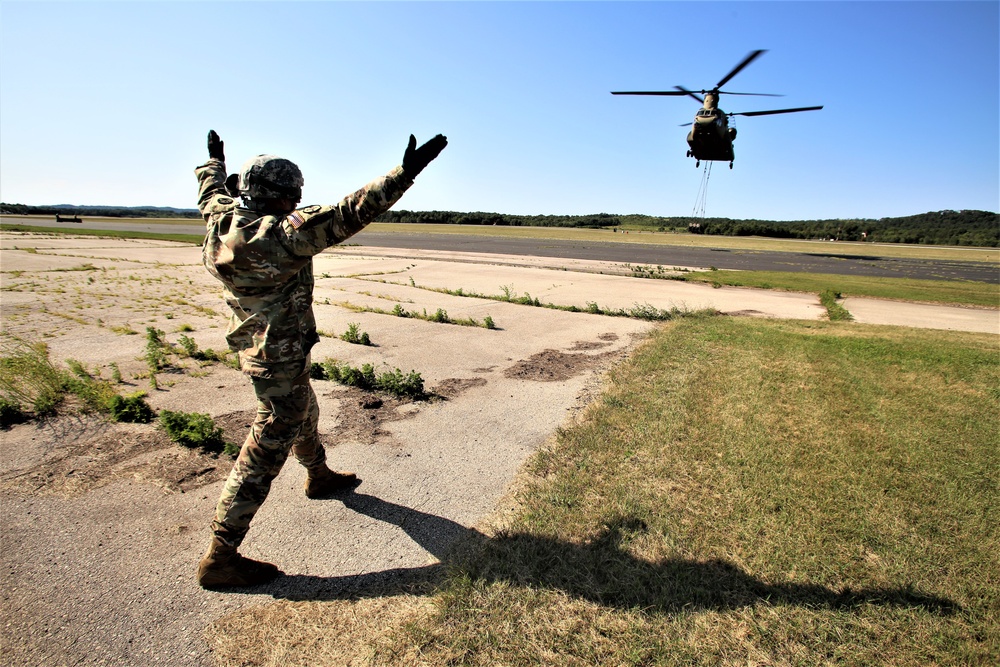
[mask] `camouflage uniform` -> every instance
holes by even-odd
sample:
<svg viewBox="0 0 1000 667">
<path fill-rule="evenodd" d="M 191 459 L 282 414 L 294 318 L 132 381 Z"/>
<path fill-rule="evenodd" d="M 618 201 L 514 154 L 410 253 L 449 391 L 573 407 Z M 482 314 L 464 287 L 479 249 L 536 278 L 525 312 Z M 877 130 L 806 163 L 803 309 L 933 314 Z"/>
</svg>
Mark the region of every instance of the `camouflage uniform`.
<svg viewBox="0 0 1000 667">
<path fill-rule="evenodd" d="M 258 413 L 221 495 L 213 525 L 216 536 L 230 546 L 238 547 L 291 449 L 298 461 L 310 471 L 325 466 L 325 452 L 317 436 L 319 409 L 309 380 L 310 350 L 319 339 L 312 308 L 313 278 L 312 256 L 352 236 L 393 205 L 414 182 L 398 167 L 332 206 L 308 206 L 283 216 L 264 215 L 241 207 L 225 188 L 226 168 L 222 160 L 213 158 L 195 170 L 200 185 L 198 206 L 208 225 L 203 248 L 203 261 L 208 271 L 223 283 L 226 301 L 232 312 L 226 336 L 230 348 L 238 352 L 241 369 L 250 376 L 258 402 Z"/>
</svg>

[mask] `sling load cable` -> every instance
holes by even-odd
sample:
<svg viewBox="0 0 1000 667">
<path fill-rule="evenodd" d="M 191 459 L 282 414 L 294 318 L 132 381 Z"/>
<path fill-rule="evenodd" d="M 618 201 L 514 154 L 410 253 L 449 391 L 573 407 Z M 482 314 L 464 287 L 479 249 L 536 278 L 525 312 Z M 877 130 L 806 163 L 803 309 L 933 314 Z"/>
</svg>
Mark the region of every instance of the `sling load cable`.
<svg viewBox="0 0 1000 667">
<path fill-rule="evenodd" d="M 692 217 L 705 217 L 705 212 L 708 186 L 711 173 L 712 161 L 707 161 L 703 169 L 703 173 L 701 182 L 694 207 L 692 213 Z"/>
</svg>

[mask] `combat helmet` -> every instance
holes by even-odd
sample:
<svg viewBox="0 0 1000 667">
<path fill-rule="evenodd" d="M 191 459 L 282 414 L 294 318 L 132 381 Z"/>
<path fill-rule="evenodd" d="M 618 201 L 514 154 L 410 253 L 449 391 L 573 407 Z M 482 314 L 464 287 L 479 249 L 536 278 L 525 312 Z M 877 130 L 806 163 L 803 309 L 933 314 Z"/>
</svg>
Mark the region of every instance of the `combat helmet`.
<svg viewBox="0 0 1000 667">
<path fill-rule="evenodd" d="M 263 199 L 290 199 L 296 202 L 301 201 L 301 191 L 304 181 L 301 171 L 298 166 L 289 160 L 272 155 L 258 155 L 243 164 L 239 177 L 239 191 L 246 204 L 253 210 L 257 207 L 253 204 Z"/>
</svg>

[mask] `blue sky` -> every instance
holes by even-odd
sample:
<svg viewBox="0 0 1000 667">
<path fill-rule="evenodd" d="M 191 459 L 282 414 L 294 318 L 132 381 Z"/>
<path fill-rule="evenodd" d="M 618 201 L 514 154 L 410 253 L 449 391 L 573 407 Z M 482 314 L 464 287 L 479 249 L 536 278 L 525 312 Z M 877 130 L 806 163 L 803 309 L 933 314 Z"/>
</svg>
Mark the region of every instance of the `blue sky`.
<svg viewBox="0 0 1000 667">
<path fill-rule="evenodd" d="M 271 152 L 296 161 L 305 173 L 304 203 L 331 203 L 399 163 L 410 132 L 423 141 L 440 131 L 451 143 L 395 208 L 541 214 L 633 213 L 691 216 L 703 174 L 686 155 L 686 128 L 699 106 L 689 98 L 611 96 L 610 90 L 709 89 L 754 48 L 770 50 L 723 87 L 728 90 L 785 94 L 785 98 L 723 97 L 721 108 L 737 112 L 824 104 L 823 111 L 737 119 L 736 166 L 714 162 L 704 212 L 710 216 L 771 219 L 874 218 L 946 209 L 1000 210 L 1000 2 L 301 2 L 168 2 L 52 3 L 1 1 L 0 6 L 0 200 L 28 204 L 101 204 L 194 207 L 196 192 L 193 168 L 205 159 L 205 134 L 213 127 L 223 138 L 231 171 L 252 155 Z"/>
</svg>

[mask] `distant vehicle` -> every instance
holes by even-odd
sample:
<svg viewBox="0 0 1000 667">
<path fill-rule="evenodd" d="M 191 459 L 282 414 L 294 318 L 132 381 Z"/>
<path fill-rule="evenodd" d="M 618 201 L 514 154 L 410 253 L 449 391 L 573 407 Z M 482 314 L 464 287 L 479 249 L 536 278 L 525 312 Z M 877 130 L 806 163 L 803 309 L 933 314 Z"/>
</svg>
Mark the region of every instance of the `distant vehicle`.
<svg viewBox="0 0 1000 667">
<path fill-rule="evenodd" d="M 76 215 L 70 216 L 62 216 L 57 213 L 55 217 L 56 217 L 56 222 L 82 223 L 82 219 Z"/>
<path fill-rule="evenodd" d="M 757 93 L 743 93 L 722 91 L 721 87 L 731 80 L 734 76 L 767 50 L 757 50 L 752 52 L 711 89 L 698 91 L 703 97 L 680 86 L 675 86 L 675 91 L 627 91 L 611 92 L 615 95 L 690 96 L 703 105 L 696 115 L 693 122 L 681 126 L 693 126 L 687 137 L 689 148 L 686 156 L 696 158 L 696 169 L 702 160 L 711 161 L 728 161 L 731 170 L 734 159 L 733 142 L 737 134 L 736 127 L 729 127 L 729 116 L 759 116 L 819 110 L 824 106 L 816 106 L 773 110 L 727 113 L 718 107 L 718 98 L 721 94 L 777 97 L 781 95 Z"/>
</svg>

